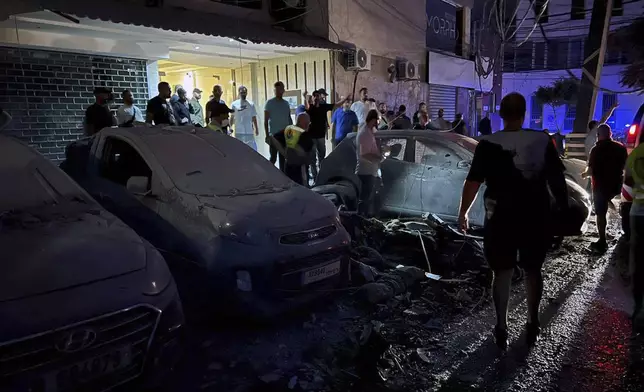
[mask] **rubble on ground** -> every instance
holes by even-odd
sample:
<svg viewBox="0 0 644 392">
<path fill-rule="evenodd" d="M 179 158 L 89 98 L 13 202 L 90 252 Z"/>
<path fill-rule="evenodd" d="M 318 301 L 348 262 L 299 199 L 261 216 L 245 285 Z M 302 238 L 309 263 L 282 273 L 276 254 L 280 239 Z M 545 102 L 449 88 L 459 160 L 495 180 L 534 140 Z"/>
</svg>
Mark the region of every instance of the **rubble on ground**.
<svg viewBox="0 0 644 392">
<path fill-rule="evenodd" d="M 465 238 L 435 217 L 411 220 L 399 219 L 384 221 L 364 218 L 356 214 L 342 212 L 341 219 L 354 241 L 351 253 L 352 273 L 352 287 L 334 293 L 325 306 L 319 307 L 312 313 L 297 314 L 277 325 L 242 331 L 238 327 L 228 332 L 217 331 L 204 349 L 208 365 L 205 378 L 200 385 L 202 390 L 253 391 L 404 391 L 426 389 L 434 377 L 421 370 L 433 361 L 432 350 L 438 345 L 445 323 L 459 314 L 471 312 L 487 300 L 490 275 L 483 260 L 481 244 L 474 239 Z"/>
</svg>

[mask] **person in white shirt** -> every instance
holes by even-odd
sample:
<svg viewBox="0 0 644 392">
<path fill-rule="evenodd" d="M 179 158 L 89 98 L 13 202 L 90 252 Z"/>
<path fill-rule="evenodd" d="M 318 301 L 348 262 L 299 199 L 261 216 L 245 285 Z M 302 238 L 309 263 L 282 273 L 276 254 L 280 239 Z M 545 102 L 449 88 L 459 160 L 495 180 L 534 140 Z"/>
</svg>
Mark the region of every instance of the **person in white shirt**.
<svg viewBox="0 0 644 392">
<path fill-rule="evenodd" d="M 247 99 L 247 88 L 243 85 L 238 88 L 239 98 L 232 103 L 231 108 L 234 111 L 232 115 L 230 123 L 234 130 L 234 137 L 243 142 L 255 150 L 257 150 L 257 147 L 255 137 L 259 135 L 259 130 L 257 120 L 257 115 L 255 106 L 253 102 Z"/>
<path fill-rule="evenodd" d="M 130 90 L 124 90 L 121 95 L 124 103 L 123 105 L 119 107 L 116 114 L 118 126 L 123 127 L 132 126 L 136 123 L 145 123 L 145 120 L 143 116 L 143 112 L 139 108 L 134 105 L 133 96 Z"/>
<path fill-rule="evenodd" d="M 368 90 L 365 86 L 359 90 L 359 100 L 354 102 L 351 106 L 351 110 L 355 112 L 358 118 L 359 124 L 364 124 L 366 120 L 367 115 L 370 109 L 372 109 L 372 103 L 368 99 Z"/>
</svg>

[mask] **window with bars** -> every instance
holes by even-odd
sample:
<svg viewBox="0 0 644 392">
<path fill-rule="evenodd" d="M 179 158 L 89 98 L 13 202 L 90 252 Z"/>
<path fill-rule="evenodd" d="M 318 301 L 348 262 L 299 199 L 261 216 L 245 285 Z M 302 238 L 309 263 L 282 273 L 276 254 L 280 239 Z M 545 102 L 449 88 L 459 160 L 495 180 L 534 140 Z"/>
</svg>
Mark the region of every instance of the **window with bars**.
<svg viewBox="0 0 644 392">
<path fill-rule="evenodd" d="M 604 93 L 602 99 L 602 116 L 609 111 L 614 104 L 618 102 L 618 98 L 617 94 L 613 93 Z M 616 120 L 616 110 L 612 114 L 606 122 L 611 128 L 615 128 Z"/>
<path fill-rule="evenodd" d="M 544 105 L 535 95 L 531 96 L 530 119 L 530 129 L 542 129 L 543 125 L 542 116 L 543 118 L 543 109 Z"/>
<path fill-rule="evenodd" d="M 572 39 L 569 43 L 568 68 L 579 68 L 583 65 L 584 47 L 584 38 L 578 38 L 576 39 Z"/>
<path fill-rule="evenodd" d="M 541 70 L 545 68 L 545 56 L 546 46 L 545 42 L 535 42 L 534 51 L 534 65 L 533 65 L 535 70 Z"/>
<path fill-rule="evenodd" d="M 568 104 L 566 108 L 566 112 L 564 120 L 564 131 L 572 131 L 576 115 L 576 106 L 574 105 Z"/>
<path fill-rule="evenodd" d="M 547 44 L 547 69 L 563 69 L 567 68 L 568 46 L 569 43 L 567 39 L 552 39 Z"/>
<path fill-rule="evenodd" d="M 571 20 L 581 20 L 585 19 L 586 12 L 585 11 L 585 0 L 572 0 L 571 5 Z"/>
</svg>

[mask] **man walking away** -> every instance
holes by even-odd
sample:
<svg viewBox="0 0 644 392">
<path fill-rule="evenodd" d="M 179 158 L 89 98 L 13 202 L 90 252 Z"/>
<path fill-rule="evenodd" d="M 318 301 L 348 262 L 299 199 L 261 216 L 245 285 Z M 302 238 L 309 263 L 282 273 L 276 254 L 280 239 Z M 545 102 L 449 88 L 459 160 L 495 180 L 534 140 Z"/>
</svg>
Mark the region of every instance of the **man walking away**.
<svg viewBox="0 0 644 392">
<path fill-rule="evenodd" d="M 326 155 L 326 139 L 328 139 L 327 114 L 351 98 L 347 97 L 342 101 L 335 104 L 321 103 L 321 95 L 319 91 L 314 91 L 312 97 L 312 104 L 308 103 L 306 90 L 303 94 L 305 99 L 305 106 L 310 118 L 309 132 L 310 136 L 313 140 L 313 149 L 311 152 L 311 172 L 313 180 L 317 179 L 318 167 Z"/>
<path fill-rule="evenodd" d="M 332 117 L 332 125 L 333 147 L 334 149 L 350 132 L 357 132 L 357 128 L 359 124 L 357 116 L 350 108 L 352 103 L 351 99 L 347 99 L 343 102 L 342 107 L 335 110 Z"/>
<path fill-rule="evenodd" d="M 614 197 L 620 194 L 623 181 L 623 174 L 624 168 L 628 155 L 626 148 L 620 143 L 612 140 L 612 132 L 610 127 L 606 124 L 601 124 L 597 130 L 597 136 L 598 140 L 590 153 L 587 170 L 581 175 L 585 178 L 590 176 L 591 180 L 593 196 L 593 202 L 595 209 L 599 239 L 598 241 L 591 244 L 591 249 L 598 252 L 602 253 L 607 250 L 606 232 L 608 207 Z"/>
<path fill-rule="evenodd" d="M 288 125 L 285 130 L 277 133 L 273 138 L 277 143 L 276 147 L 285 158 L 285 167 L 284 172 L 289 178 L 298 184 L 305 186 L 307 181 L 307 176 L 306 169 L 310 161 L 311 152 L 313 148 L 313 141 L 308 131 L 310 123 L 310 116 L 306 113 L 301 113 L 297 116 L 296 125 Z"/>
<path fill-rule="evenodd" d="M 358 211 L 361 215 L 371 216 L 373 207 L 374 198 L 376 191 L 376 187 L 380 165 L 383 159 L 383 155 L 380 148 L 377 143 L 375 135 L 379 114 L 375 109 L 368 112 L 365 123 L 361 124 L 356 139 L 357 162 L 355 172 L 358 176 L 361 182 L 361 187 L 359 196 Z"/>
<path fill-rule="evenodd" d="M 410 118 L 406 114 L 406 105 L 400 105 L 398 111 L 395 116 L 392 129 L 400 130 L 407 129 L 412 129 L 412 124 Z"/>
<path fill-rule="evenodd" d="M 451 125 L 452 132 L 462 135 L 467 135 L 467 130 L 464 123 L 462 114 L 461 113 L 457 113 L 454 120 Z"/>
<path fill-rule="evenodd" d="M 143 123 L 145 122 L 142 111 L 134 105 L 133 94 L 128 90 L 124 90 L 121 95 L 123 100 L 124 104 L 119 107 L 117 111 L 117 122 L 119 127 L 132 127 L 136 123 Z"/>
<path fill-rule="evenodd" d="M 178 98 L 172 102 L 172 107 L 175 117 L 177 121 L 177 125 L 191 125 L 191 117 L 187 96 L 187 91 L 181 87 L 177 91 Z"/>
<path fill-rule="evenodd" d="M 284 85 L 280 80 L 274 84 L 274 92 L 275 96 L 267 101 L 264 108 L 264 119 L 265 141 L 270 146 L 270 163 L 275 164 L 278 160 L 278 166 L 280 170 L 284 171 L 284 158 L 283 154 L 279 154 L 279 162 L 278 159 L 278 150 L 271 141 L 271 137 L 280 132 L 286 129 L 287 126 L 292 125 L 291 110 L 288 102 L 282 98 L 285 90 Z"/>
<path fill-rule="evenodd" d="M 257 115 L 255 106 L 252 101 L 247 100 L 247 88 L 243 85 L 238 88 L 239 98 L 232 103 L 233 115 L 231 119 L 231 124 L 234 128 L 234 136 L 256 151 L 257 147 L 254 137 L 259 135 L 259 130 L 257 120 Z"/>
<path fill-rule="evenodd" d="M 368 90 L 365 86 L 359 90 L 359 100 L 353 103 L 350 108 L 356 115 L 360 124 L 365 123 L 367 114 L 369 112 L 370 104 L 368 101 Z"/>
<path fill-rule="evenodd" d="M 148 101 L 146 112 L 146 122 L 150 124 L 161 125 L 159 124 L 176 125 L 174 114 L 171 106 L 167 101 L 171 95 L 170 85 L 166 82 L 160 82 L 158 85 L 158 95 Z"/>
<path fill-rule="evenodd" d="M 438 127 L 441 130 L 449 130 L 453 127 L 451 127 L 451 123 L 445 119 L 444 118 L 444 108 L 443 110 L 442 108 L 438 110 L 438 117 L 434 120 L 432 121 L 434 125 Z"/>
<path fill-rule="evenodd" d="M 229 135 L 228 134 L 227 130 L 229 126 L 229 115 L 231 111 L 226 104 L 217 104 L 212 106 L 211 116 L 211 120 L 206 128 L 208 128 L 216 132 L 219 132 L 225 135 Z"/>
<path fill-rule="evenodd" d="M 193 89 L 193 95 L 189 103 L 189 109 L 190 113 L 191 123 L 198 127 L 204 127 L 205 125 L 204 117 L 203 108 L 199 100 L 201 99 L 202 91 L 198 88 Z"/>
<path fill-rule="evenodd" d="M 85 125 L 85 132 L 86 136 L 91 136 L 97 133 L 104 128 L 117 125 L 116 120 L 109 108 L 109 104 L 113 99 L 112 91 L 108 88 L 103 86 L 94 88 L 95 103 L 90 106 L 86 109 L 84 125 Z"/>
<path fill-rule="evenodd" d="M 630 253 L 631 277 L 633 288 L 633 296 L 635 305 L 633 315 L 633 325 L 635 329 L 639 330 L 644 328 L 644 309 L 643 305 L 644 299 L 644 143 L 640 143 L 631 153 L 627 161 L 626 166 L 625 185 L 632 187 L 633 191 L 633 203 L 630 212 Z"/>
<path fill-rule="evenodd" d="M 484 136 L 492 134 L 492 131 L 491 122 L 489 118 L 489 114 L 486 112 L 484 117 L 480 120 L 478 128 L 478 131 L 481 136 Z"/>
<path fill-rule="evenodd" d="M 616 101 L 608 111 L 607 111 L 599 122 L 595 120 L 591 120 L 588 125 L 588 132 L 585 141 L 585 147 L 586 157 L 589 158 L 590 156 L 590 152 L 593 148 L 598 140 L 597 133 L 599 125 L 603 124 L 611 117 L 613 113 L 619 105 Z"/>
<path fill-rule="evenodd" d="M 508 349 L 507 315 L 513 270 L 518 263 L 525 269 L 528 312 L 527 319 L 527 342 L 530 346 L 536 342 L 540 333 L 539 310 L 543 287 L 541 268 L 552 239 L 548 232 L 548 222 L 552 215 L 549 188 L 555 198 L 557 208 L 567 208 L 567 191 L 564 174 L 565 169 L 550 137 L 542 132 L 522 129 L 526 110 L 526 99 L 516 92 L 503 97 L 500 108 L 500 114 L 504 122 L 504 130 L 484 137 L 477 146 L 469 172 L 464 185 L 459 214 L 459 226 L 463 232 L 469 230 L 467 214 L 482 184 L 487 186 L 484 197 L 486 212 L 484 246 L 485 256 L 493 272 L 493 296 L 497 319 L 497 323 L 494 332 L 497 346 L 502 349 Z"/>
</svg>

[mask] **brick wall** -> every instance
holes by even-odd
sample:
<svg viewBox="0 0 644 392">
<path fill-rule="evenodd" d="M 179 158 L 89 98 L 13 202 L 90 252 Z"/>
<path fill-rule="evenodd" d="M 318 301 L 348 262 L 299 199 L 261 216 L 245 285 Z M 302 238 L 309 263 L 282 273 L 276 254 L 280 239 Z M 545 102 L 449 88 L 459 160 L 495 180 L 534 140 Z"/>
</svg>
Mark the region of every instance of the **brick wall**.
<svg viewBox="0 0 644 392">
<path fill-rule="evenodd" d="M 64 159 L 64 149 L 67 144 L 83 136 L 83 121 L 86 108 L 94 102 L 93 91 L 95 86 L 100 85 L 112 88 L 116 99 L 113 110 L 121 104 L 120 93 L 125 89 L 130 89 L 133 93 L 136 105 L 144 111 L 148 95 L 146 69 L 146 61 L 142 60 L 58 52 L 0 47 L 0 107 L 12 115 L 13 122 L 1 132 L 19 138 L 38 150 L 47 157 L 56 161 Z"/>
</svg>

